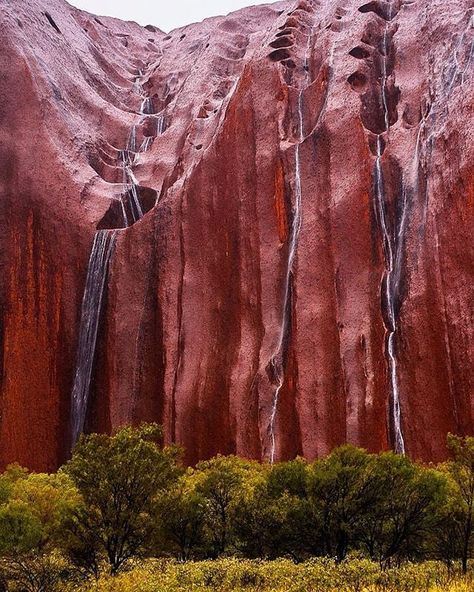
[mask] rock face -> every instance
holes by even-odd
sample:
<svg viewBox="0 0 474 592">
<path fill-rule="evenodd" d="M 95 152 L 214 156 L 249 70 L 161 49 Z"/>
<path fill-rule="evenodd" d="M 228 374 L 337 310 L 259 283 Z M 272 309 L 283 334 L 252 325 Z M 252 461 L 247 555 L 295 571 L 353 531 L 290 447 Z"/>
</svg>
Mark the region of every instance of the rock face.
<svg viewBox="0 0 474 592">
<path fill-rule="evenodd" d="M 165 441 L 184 445 L 187 463 L 221 452 L 274 461 L 302 455 L 312 459 L 347 441 L 373 450 L 392 448 L 426 460 L 443 459 L 446 432 L 474 432 L 474 288 L 474 124 L 474 9 L 470 0 L 285 1 L 247 9 L 167 33 L 82 12 L 59 0 L 3 0 L 0 15 L 0 227 L 0 465 L 17 461 L 33 469 L 52 470 L 68 457 L 74 428 L 108 431 L 128 422 L 156 421 L 164 425 Z M 85 287 L 89 269 L 90 282 L 103 281 L 103 290 Z"/>
</svg>

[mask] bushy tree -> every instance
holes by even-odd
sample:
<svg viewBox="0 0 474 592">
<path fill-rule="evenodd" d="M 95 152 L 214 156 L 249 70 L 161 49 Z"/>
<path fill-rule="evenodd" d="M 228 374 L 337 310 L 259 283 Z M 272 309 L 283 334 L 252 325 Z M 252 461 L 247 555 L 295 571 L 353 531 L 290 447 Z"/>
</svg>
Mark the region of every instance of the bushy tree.
<svg viewBox="0 0 474 592">
<path fill-rule="evenodd" d="M 28 553 L 34 550 L 39 550 L 41 540 L 43 535 L 41 522 L 29 505 L 22 501 L 13 499 L 0 508 L 0 555 L 10 557 L 17 557 Z"/>
<path fill-rule="evenodd" d="M 180 451 L 175 448 L 161 448 L 157 443 L 161 433 L 160 428 L 152 423 L 139 428 L 125 427 L 112 436 L 94 434 L 81 437 L 74 450 L 72 459 L 65 465 L 64 470 L 71 478 L 82 496 L 83 504 L 68 523 L 69 540 L 67 546 L 72 559 L 93 572 L 97 571 L 100 558 L 105 557 L 110 567 L 111 574 L 116 574 L 128 560 L 142 553 L 150 539 L 154 523 L 154 505 L 157 495 L 172 484 L 178 476 L 179 470 L 176 461 Z"/>
<path fill-rule="evenodd" d="M 374 488 L 375 474 L 375 465 L 373 456 L 361 449 L 347 445 L 336 449 L 326 458 L 316 461 L 311 468 L 308 480 L 308 492 L 313 510 L 313 515 L 317 521 L 325 544 L 325 554 L 337 557 L 338 561 L 342 561 L 346 556 L 349 549 L 368 509 L 372 506 L 376 498 L 376 492 Z"/>
<path fill-rule="evenodd" d="M 247 489 L 255 487 L 255 482 L 259 480 L 262 467 L 257 463 L 240 459 L 234 456 L 226 457 L 219 455 L 210 460 L 198 463 L 195 476 L 196 480 L 195 492 L 202 497 L 205 503 L 206 533 L 210 556 L 217 557 L 226 552 L 231 542 L 233 513 L 238 502 L 245 494 Z"/>
<path fill-rule="evenodd" d="M 15 499 L 27 505 L 29 509 L 41 525 L 41 535 L 38 545 L 40 550 L 50 550 L 62 544 L 64 523 L 70 519 L 81 504 L 81 497 L 71 478 L 65 472 L 59 472 L 55 474 L 31 474 L 26 478 L 21 479 L 16 482 L 13 493 Z"/>
<path fill-rule="evenodd" d="M 468 560 L 471 556 L 474 527 L 474 437 L 460 437 L 449 433 L 447 440 L 447 446 L 452 455 L 452 460 L 445 465 L 445 469 L 452 479 L 452 483 L 450 509 L 445 526 L 450 527 L 452 536 L 458 536 L 461 549 L 461 558 L 463 574 L 467 572 Z"/>
<path fill-rule="evenodd" d="M 272 466 L 267 478 L 267 488 L 270 495 L 275 498 L 279 497 L 285 493 L 303 499 L 307 499 L 308 464 L 304 458 L 297 458 L 291 461 L 282 462 Z"/>
<path fill-rule="evenodd" d="M 71 574 L 67 564 L 61 556 L 55 553 L 41 554 L 31 554 L 25 555 L 20 555 L 1 562 L 1 571 L 3 580 L 6 585 L 6 589 L 10 592 L 62 592 L 65 588 L 66 582 L 72 579 Z"/>
<path fill-rule="evenodd" d="M 196 491 L 191 469 L 177 481 L 175 486 L 161 494 L 157 500 L 156 507 L 156 523 L 157 527 L 154 548 L 164 555 L 172 554 L 184 561 L 191 559 L 201 547 L 203 543 L 204 528 L 206 519 L 206 502 L 202 494 Z"/>
<path fill-rule="evenodd" d="M 367 507 L 362 520 L 360 521 L 357 536 L 364 545 L 371 557 L 383 563 L 395 558 L 407 557 L 413 559 L 422 555 L 431 530 L 435 525 L 446 495 L 446 480 L 440 472 L 414 463 L 407 457 L 390 452 L 372 456 L 373 469 L 371 479 L 371 505 Z"/>
<path fill-rule="evenodd" d="M 459 493 L 456 486 L 445 464 L 438 468 L 444 475 L 446 479 L 446 494 L 444 502 L 437 512 L 434 525 L 430 534 L 428 543 L 429 547 L 430 555 L 436 559 L 440 559 L 451 569 L 454 565 L 456 561 L 460 560 L 463 555 L 464 526 L 465 514 L 459 499 Z"/>
<path fill-rule="evenodd" d="M 32 592 L 48 592 L 56 589 L 66 577 L 65 568 L 55 550 L 62 545 L 62 524 L 78 505 L 80 501 L 79 495 L 71 480 L 64 474 L 29 474 L 25 469 L 15 466 L 9 468 L 0 478 L 0 486 L 3 502 L 0 506 L 0 537 L 1 573 L 3 579 L 11 589 Z"/>
<path fill-rule="evenodd" d="M 264 557 L 271 558 L 283 556 L 289 556 L 298 561 L 312 554 L 321 553 L 321 536 L 312 512 L 307 493 L 308 465 L 305 460 L 299 458 L 292 461 L 278 463 L 262 473 L 263 480 L 245 496 L 241 498 L 235 509 L 234 522 L 236 541 L 240 551 L 247 557 Z"/>
<path fill-rule="evenodd" d="M 255 489 L 244 496 L 240 497 L 233 510 L 232 523 L 235 547 L 244 555 L 250 558 L 271 557 L 276 554 L 278 534 L 286 517 L 283 507 L 275 505 L 275 499 L 269 495 L 266 482 L 258 485 Z"/>
<path fill-rule="evenodd" d="M 59 545 L 62 537 L 62 526 L 67 517 L 71 515 L 81 502 L 79 494 L 71 480 L 66 474 L 30 474 L 24 469 L 10 467 L 0 478 L 5 492 L 8 491 L 8 496 L 4 498 L 4 503 L 0 505 L 0 554 L 5 555 L 17 556 L 21 554 L 33 551 L 38 554 L 51 551 Z"/>
<path fill-rule="evenodd" d="M 12 495 L 14 487 L 17 482 L 27 478 L 29 474 L 27 469 L 17 464 L 10 464 L 6 469 L 2 475 L 0 475 L 0 505 L 8 502 Z"/>
</svg>

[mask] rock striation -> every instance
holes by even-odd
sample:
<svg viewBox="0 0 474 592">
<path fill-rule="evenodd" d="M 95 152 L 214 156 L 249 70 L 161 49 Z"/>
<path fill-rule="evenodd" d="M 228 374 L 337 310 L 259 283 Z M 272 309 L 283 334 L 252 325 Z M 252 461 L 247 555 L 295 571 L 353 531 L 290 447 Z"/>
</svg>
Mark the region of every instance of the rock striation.
<svg viewBox="0 0 474 592">
<path fill-rule="evenodd" d="M 314 459 L 346 441 L 372 450 L 391 449 L 425 460 L 444 459 L 446 432 L 474 432 L 474 136 L 474 7 L 471 0 L 291 0 L 253 7 L 170 32 L 89 14 L 58 0 L 3 0 L 0 14 L 0 465 L 16 461 L 36 470 L 52 470 L 65 460 L 79 431 L 110 431 L 127 422 L 156 421 L 164 426 L 164 441 L 183 444 L 189 464 L 221 451 L 271 461 L 302 455 Z"/>
</svg>

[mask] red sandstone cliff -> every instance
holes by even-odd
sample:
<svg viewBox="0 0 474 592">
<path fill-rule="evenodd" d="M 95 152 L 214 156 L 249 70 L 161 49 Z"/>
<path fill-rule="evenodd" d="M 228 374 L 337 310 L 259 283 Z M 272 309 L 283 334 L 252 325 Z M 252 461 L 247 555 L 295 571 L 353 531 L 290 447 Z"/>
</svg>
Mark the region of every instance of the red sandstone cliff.
<svg viewBox="0 0 474 592">
<path fill-rule="evenodd" d="M 52 469 L 67 457 L 71 439 L 71 395 L 75 379 L 82 301 L 95 229 L 118 228 L 105 286 L 86 411 L 86 430 L 109 430 L 123 423 L 154 420 L 164 425 L 166 440 L 184 444 L 189 462 L 220 452 L 277 460 L 300 454 L 313 458 L 346 441 L 375 450 L 392 447 L 424 459 L 442 459 L 446 432 L 473 433 L 474 389 L 474 185 L 473 130 L 474 6 L 472 0 L 283 1 L 208 20 L 169 33 L 83 13 L 60 0 L 3 0 L 0 10 L 0 387 L 0 464 L 16 461 L 35 469 Z M 135 124 L 137 145 L 150 138 L 132 168 L 138 196 L 145 215 L 126 229 L 121 213 L 124 152 Z"/>
</svg>

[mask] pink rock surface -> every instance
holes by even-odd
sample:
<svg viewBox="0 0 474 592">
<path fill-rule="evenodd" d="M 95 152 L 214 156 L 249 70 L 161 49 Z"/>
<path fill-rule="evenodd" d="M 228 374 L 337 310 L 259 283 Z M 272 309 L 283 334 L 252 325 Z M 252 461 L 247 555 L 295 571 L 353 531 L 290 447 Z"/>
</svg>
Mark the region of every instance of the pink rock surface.
<svg viewBox="0 0 474 592">
<path fill-rule="evenodd" d="M 123 424 L 154 420 L 164 425 L 165 441 L 183 444 L 188 463 L 222 452 L 269 460 L 319 456 L 346 441 L 374 450 L 403 447 L 412 457 L 435 461 L 444 458 L 446 432 L 473 433 L 474 187 L 473 128 L 474 11 L 471 0 L 286 1 L 250 8 L 167 33 L 82 12 L 59 0 L 4 0 L 0 13 L 1 48 L 0 57 L 0 333 L 1 352 L 0 465 L 17 461 L 33 469 L 52 470 L 69 456 L 71 408 L 82 300 L 94 230 L 120 226 L 118 212 L 123 187 L 120 155 L 135 124 L 138 138 L 155 137 L 134 168 L 146 215 L 136 223 L 118 232 L 98 335 L 85 429 L 109 431 Z M 142 116 L 135 81 L 139 76 L 153 113 Z"/>
</svg>

